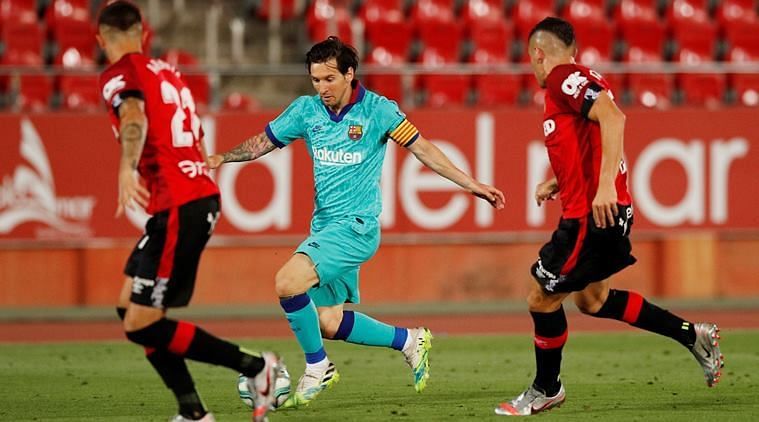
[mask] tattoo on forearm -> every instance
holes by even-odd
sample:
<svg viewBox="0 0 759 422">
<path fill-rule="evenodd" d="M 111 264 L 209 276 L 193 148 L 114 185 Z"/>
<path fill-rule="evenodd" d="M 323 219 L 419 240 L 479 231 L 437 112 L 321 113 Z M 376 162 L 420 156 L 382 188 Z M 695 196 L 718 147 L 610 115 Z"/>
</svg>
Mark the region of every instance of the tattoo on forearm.
<svg viewBox="0 0 759 422">
<path fill-rule="evenodd" d="M 273 150 L 275 146 L 269 139 L 265 132 L 252 137 L 246 140 L 231 150 L 223 154 L 223 158 L 224 162 L 237 162 L 254 160 Z"/>
<path fill-rule="evenodd" d="M 122 147 L 122 159 L 128 162 L 129 165 L 133 170 L 137 168 L 140 156 L 141 155 L 144 141 L 143 129 L 141 125 L 135 122 L 128 123 L 121 128 L 120 135 Z"/>
</svg>

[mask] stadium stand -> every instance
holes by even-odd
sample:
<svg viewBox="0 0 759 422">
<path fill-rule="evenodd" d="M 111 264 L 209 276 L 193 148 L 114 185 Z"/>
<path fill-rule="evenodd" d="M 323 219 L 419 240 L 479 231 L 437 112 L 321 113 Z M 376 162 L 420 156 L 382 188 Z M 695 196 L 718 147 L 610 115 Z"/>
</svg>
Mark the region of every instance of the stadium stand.
<svg viewBox="0 0 759 422">
<path fill-rule="evenodd" d="M 367 22 L 367 37 L 369 48 L 365 63 L 379 65 L 392 68 L 400 68 L 407 63 L 408 52 L 412 37 L 410 25 L 405 21 L 373 21 Z M 379 91 L 389 98 L 400 102 L 404 101 L 402 78 L 400 74 L 375 74 L 366 76 L 364 80 L 368 87 Z"/>
<path fill-rule="evenodd" d="M 8 66 L 22 66 L 32 69 L 18 76 L 18 95 L 16 101 L 17 108 L 23 111 L 42 111 L 47 109 L 52 91 L 52 83 L 48 75 L 42 72 L 44 36 L 42 27 L 36 22 L 27 22 L 21 19 L 17 20 L 11 19 L 4 23 L 2 29 L 2 37 L 4 48 L 1 64 Z M 0 78 L 0 90 L 8 95 L 13 79 L 5 75 Z"/>
<path fill-rule="evenodd" d="M 408 106 L 480 105 L 485 106 L 542 105 L 542 95 L 527 67 L 516 66 L 529 63 L 524 40 L 530 27 L 545 16 L 558 14 L 574 24 L 579 43 L 578 63 L 602 69 L 622 104 L 652 107 L 722 105 L 755 105 L 756 74 L 740 70 L 733 72 L 719 71 L 719 64 L 759 63 L 759 2 L 751 0 L 314 0 L 279 0 L 280 19 L 295 23 L 281 28 L 299 32 L 286 38 L 285 48 L 294 50 L 287 57 L 294 57 L 309 44 L 334 34 L 351 44 L 355 42 L 364 63 L 388 73 L 358 74 L 365 84 Z M 103 65 L 103 58 L 94 41 L 92 21 L 103 0 L 0 0 L 1 64 L 12 70 L 0 72 L 0 105 L 40 109 L 41 105 L 71 109 L 87 109 L 92 106 L 84 81 L 75 81 L 89 65 Z M 231 110 L 224 97 L 215 100 L 208 75 L 198 73 L 203 43 L 177 43 L 166 38 L 182 35 L 172 18 L 159 24 L 163 45 L 154 50 L 160 53 L 167 45 L 180 47 L 163 56 L 192 74 L 187 77 L 200 105 L 208 104 Z M 249 18 L 255 30 L 264 29 L 261 22 L 271 19 L 275 0 L 260 0 L 225 4 L 227 17 Z M 246 93 L 245 88 L 234 86 L 234 78 L 223 75 L 213 80 L 233 84 L 218 91 Z M 145 22 L 149 35 L 145 49 L 151 52 L 152 28 Z M 202 29 L 205 16 L 201 13 L 192 25 Z M 628 70 L 626 65 L 648 65 L 648 70 Z M 684 71 L 666 71 L 670 64 L 686 67 Z M 264 36 L 257 46 L 266 49 L 266 32 L 259 32 Z M 408 64 L 420 65 L 417 72 L 403 68 Z M 206 3 L 187 0 L 188 7 Z M 449 66 L 445 72 L 435 71 L 441 65 Z M 466 74 L 467 65 L 479 66 Z M 661 73 L 649 68 L 663 65 Z M 702 70 L 707 62 L 712 72 Z M 172 8 L 160 1 L 162 9 Z M 46 78 L 47 82 L 31 83 Z"/>
<path fill-rule="evenodd" d="M 306 2 L 299 2 L 295 0 L 279 0 L 279 17 L 283 20 L 289 20 L 301 16 L 303 12 L 301 4 Z M 267 20 L 271 18 L 272 14 L 272 4 L 275 3 L 271 0 L 262 0 L 254 11 L 255 16 L 263 20 Z"/>
<path fill-rule="evenodd" d="M 90 13 L 90 5 L 88 0 L 52 0 L 45 10 L 45 20 L 47 24 L 48 32 L 52 38 L 56 34 L 60 34 L 63 30 L 58 26 L 69 24 L 73 22 L 90 24 L 92 21 L 92 17 Z"/>
<path fill-rule="evenodd" d="M 351 24 L 351 14 L 349 10 L 347 1 L 335 0 L 315 0 L 311 5 L 306 13 L 306 20 L 309 38 L 314 42 L 322 40 L 331 35 L 337 35 L 344 41 L 352 44 L 353 38 Z"/>
<path fill-rule="evenodd" d="M 444 65 L 458 63 L 463 40 L 462 33 L 462 26 L 456 22 L 444 20 L 424 21 L 418 28 L 418 34 L 423 47 L 417 61 L 431 69 Z M 425 91 L 425 95 L 423 105 L 431 107 L 437 107 L 463 105 L 467 104 L 471 78 L 467 74 L 426 74 L 418 77 L 418 86 Z"/>
<path fill-rule="evenodd" d="M 512 10 L 512 18 L 515 24 L 516 36 L 525 39 L 529 31 L 534 25 L 546 16 L 556 15 L 553 2 L 550 0 L 524 0 L 515 3 Z"/>
<path fill-rule="evenodd" d="M 676 78 L 684 103 L 688 105 L 708 106 L 713 107 L 717 106 L 721 101 L 725 92 L 725 75 L 720 73 L 678 73 Z M 712 57 L 698 51 L 686 49 L 681 49 L 676 58 L 679 63 L 695 68 L 704 62 L 710 61 Z"/>
<path fill-rule="evenodd" d="M 400 0 L 366 0 L 361 5 L 357 16 L 367 25 L 373 22 L 381 21 L 400 22 L 405 20 L 402 1 Z"/>
<path fill-rule="evenodd" d="M 260 103 L 253 97 L 244 93 L 238 92 L 232 92 L 226 96 L 222 104 L 222 110 L 225 111 L 250 112 L 258 110 L 261 108 Z"/>
<path fill-rule="evenodd" d="M 491 22 L 504 22 L 505 20 L 503 0 L 467 0 L 462 9 L 461 16 L 466 24 L 468 26 Z"/>
</svg>

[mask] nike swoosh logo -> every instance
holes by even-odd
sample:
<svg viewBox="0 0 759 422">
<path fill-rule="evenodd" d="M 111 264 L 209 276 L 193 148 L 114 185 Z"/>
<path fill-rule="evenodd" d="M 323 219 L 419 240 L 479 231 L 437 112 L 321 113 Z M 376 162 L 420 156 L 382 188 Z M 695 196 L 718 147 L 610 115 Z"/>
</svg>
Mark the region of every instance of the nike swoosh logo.
<svg viewBox="0 0 759 422">
<path fill-rule="evenodd" d="M 702 345 L 702 349 L 706 352 L 706 359 L 711 358 L 711 353 L 709 349 L 704 345 Z"/>
<path fill-rule="evenodd" d="M 542 410 L 551 405 L 557 401 L 558 400 L 554 399 L 546 403 L 542 406 L 536 408 L 533 404 L 531 407 L 532 407 L 532 412 L 533 414 L 538 412 Z"/>
</svg>

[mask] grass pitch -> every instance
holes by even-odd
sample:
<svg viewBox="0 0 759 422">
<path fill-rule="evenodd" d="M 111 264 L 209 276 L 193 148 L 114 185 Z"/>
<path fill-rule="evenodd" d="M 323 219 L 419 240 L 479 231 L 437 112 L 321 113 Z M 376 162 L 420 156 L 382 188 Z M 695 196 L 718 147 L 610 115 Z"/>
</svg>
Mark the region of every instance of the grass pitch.
<svg viewBox="0 0 759 422">
<path fill-rule="evenodd" d="M 542 420 L 584 421 L 588 420 L 693 421 L 759 421 L 759 331 L 723 331 L 722 349 L 727 361 L 718 387 L 706 388 L 701 371 L 689 352 L 671 340 L 647 333 L 571 333 L 565 351 L 562 377 L 568 394 L 565 405 L 535 418 Z M 532 339 L 528 335 L 452 337 L 436 336 L 431 353 L 431 380 L 423 394 L 416 394 L 411 384 L 411 374 L 399 352 L 328 341 L 327 349 L 342 375 L 341 381 L 306 408 L 271 413 L 270 421 L 413 421 L 497 419 L 492 410 L 497 403 L 517 395 L 529 384 L 534 374 Z M 176 412 L 173 398 L 145 360 L 142 350 L 126 342 L 50 344 L 0 344 L 0 421 L 165 421 Z M 236 374 L 224 368 L 189 363 L 200 393 L 219 421 L 249 421 L 250 415 L 236 396 Z M 304 365 L 294 340 L 246 340 L 241 343 L 251 349 L 274 349 L 284 354 L 295 385 Z"/>
</svg>

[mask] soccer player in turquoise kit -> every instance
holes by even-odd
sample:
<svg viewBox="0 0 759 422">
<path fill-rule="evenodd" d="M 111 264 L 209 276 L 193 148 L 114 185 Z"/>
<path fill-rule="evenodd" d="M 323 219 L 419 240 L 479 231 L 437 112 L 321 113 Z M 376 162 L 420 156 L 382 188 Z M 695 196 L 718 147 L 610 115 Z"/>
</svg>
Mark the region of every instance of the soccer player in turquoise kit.
<svg viewBox="0 0 759 422">
<path fill-rule="evenodd" d="M 379 215 L 381 211 L 380 176 L 388 139 L 407 148 L 426 166 L 499 209 L 504 206 L 504 196 L 498 189 L 478 182 L 454 166 L 440 150 L 424 138 L 399 109 L 396 103 L 364 88 L 355 77 L 358 61 L 356 50 L 333 36 L 311 47 L 306 56 L 306 65 L 317 95 L 299 97 L 281 114 L 267 125 L 264 131 L 225 153 L 209 157 L 209 165 L 214 169 L 223 163 L 254 160 L 277 148 L 283 148 L 298 139 L 304 139 L 312 156 L 315 182 L 315 207 L 311 223 L 311 232 L 276 275 L 276 290 L 288 321 L 306 357 L 305 372 L 285 407 L 307 404 L 323 390 L 339 380 L 339 375 L 324 350 L 322 337 L 371 346 L 388 347 L 401 351 L 413 371 L 415 388 L 418 393 L 425 388 L 429 370 L 428 357 L 432 336 L 427 328 L 403 328 L 390 326 L 359 312 L 343 310 L 344 302 L 359 303 L 358 279 L 360 266 L 374 255 L 380 243 Z"/>
</svg>

